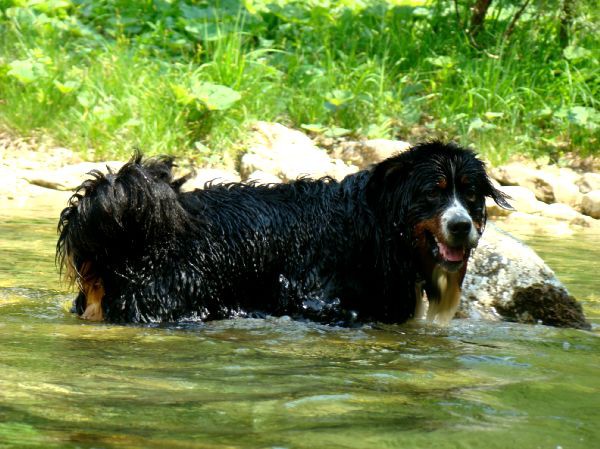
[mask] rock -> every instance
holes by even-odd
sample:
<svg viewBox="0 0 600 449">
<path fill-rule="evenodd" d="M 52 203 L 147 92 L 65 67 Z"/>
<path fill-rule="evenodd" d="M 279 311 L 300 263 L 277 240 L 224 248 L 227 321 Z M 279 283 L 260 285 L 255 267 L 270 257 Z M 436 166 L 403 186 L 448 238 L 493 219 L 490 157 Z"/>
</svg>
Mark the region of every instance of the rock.
<svg viewBox="0 0 600 449">
<path fill-rule="evenodd" d="M 277 161 L 270 159 L 266 156 L 248 152 L 242 156 L 240 167 L 240 172 L 243 178 L 247 179 L 251 173 L 258 171 L 272 174 L 276 177 L 275 173 L 280 173 L 281 170 Z"/>
<path fill-rule="evenodd" d="M 537 199 L 549 204 L 557 202 L 567 204 L 574 207 L 578 207 L 581 202 L 581 194 L 576 184 L 579 180 L 579 175 L 574 171 L 568 168 L 546 167 L 542 171 L 530 166 L 519 163 L 512 163 L 491 170 L 491 175 L 503 185 L 515 186 L 516 185 L 524 187 L 534 192 Z"/>
<path fill-rule="evenodd" d="M 220 169 L 206 168 L 197 170 L 192 178 L 187 181 L 182 187 L 182 191 L 191 191 L 197 189 L 204 189 L 207 183 L 219 184 L 235 182 L 240 182 L 240 177 L 237 173 L 230 171 Z"/>
<path fill-rule="evenodd" d="M 109 168 L 113 171 L 118 171 L 124 163 L 118 161 L 100 162 L 101 163 L 84 162 L 72 165 L 65 166 L 55 170 L 36 170 L 24 175 L 24 178 L 31 184 L 55 190 L 70 191 L 76 189 L 85 179 L 89 178 L 89 173 L 95 170 L 105 173 Z"/>
<path fill-rule="evenodd" d="M 503 231 L 489 222 L 478 246 L 473 252 L 463 285 L 461 307 L 462 314 L 474 318 L 497 320 L 501 318 L 521 322 L 536 322 L 541 321 L 543 324 L 582 328 L 589 328 L 579 304 L 569 296 L 565 287 L 556 277 L 554 273 L 532 249 L 511 235 Z M 523 297 L 530 297 L 534 292 L 542 294 L 530 308 L 523 304 Z M 555 311 L 560 311 L 561 320 L 555 319 Z"/>
<path fill-rule="evenodd" d="M 411 148 L 411 143 L 404 141 L 400 141 L 385 139 L 371 139 L 364 142 L 363 146 L 366 152 L 374 156 L 372 163 L 377 163 L 383 160 L 405 151 Z"/>
<path fill-rule="evenodd" d="M 330 176 L 338 180 L 341 180 L 347 176 L 357 172 L 360 169 L 356 166 L 347 164 L 343 161 L 338 159 L 332 159 L 332 164 L 325 175 Z"/>
<path fill-rule="evenodd" d="M 15 168 L 19 170 L 41 170 L 60 167 L 68 163 L 75 163 L 83 161 L 79 155 L 64 147 L 56 146 L 48 136 L 40 135 L 33 137 L 24 137 L 18 136 L 2 127 L 0 130 L 0 166 L 7 166 Z"/>
<path fill-rule="evenodd" d="M 584 194 L 589 192 L 593 190 L 600 190 L 600 174 L 596 173 L 588 172 L 589 173 L 584 173 L 581 177 L 577 182 L 577 186 L 578 186 L 581 193 Z"/>
<path fill-rule="evenodd" d="M 553 218 L 559 220 L 565 220 L 570 221 L 576 219 L 580 214 L 568 205 L 560 203 L 554 203 L 549 205 L 542 210 L 542 215 L 546 217 Z"/>
<path fill-rule="evenodd" d="M 384 139 L 374 139 L 355 142 L 353 141 L 343 142 L 333 148 L 332 153 L 334 157 L 359 167 L 360 169 L 364 169 L 383 160 L 393 156 L 410 148 L 411 144 L 407 142 Z"/>
<path fill-rule="evenodd" d="M 339 180 L 348 174 L 356 172 L 358 168 L 333 159 L 326 152 L 315 145 L 310 138 L 298 131 L 290 129 L 275 123 L 257 122 L 254 127 L 254 132 L 251 138 L 251 142 L 246 153 L 242 158 L 240 171 L 245 180 L 252 173 L 258 170 L 269 173 L 288 181 L 304 176 L 316 177 L 331 176 Z"/>
<path fill-rule="evenodd" d="M 283 182 L 280 178 L 272 174 L 263 171 L 257 170 L 249 175 L 245 182 L 255 182 L 259 184 L 275 184 Z"/>
<path fill-rule="evenodd" d="M 548 186 L 551 193 L 549 197 L 553 198 L 552 202 L 568 204 L 569 206 L 578 207 L 581 203 L 581 193 L 577 184 L 580 177 L 578 173 L 569 168 L 552 166 L 548 166 L 541 170 L 537 170 L 537 176 Z"/>
<path fill-rule="evenodd" d="M 524 187 L 518 186 L 500 186 L 499 189 L 503 192 L 510 196 L 509 202 L 515 210 L 526 213 L 539 213 L 547 205 L 537 200 L 535 194 L 530 190 Z"/>
<path fill-rule="evenodd" d="M 578 214 L 578 216 L 571 220 L 570 225 L 574 226 L 578 226 L 583 228 L 587 228 L 595 232 L 600 233 L 600 220 L 591 217 L 583 214 Z"/>
<path fill-rule="evenodd" d="M 569 183 L 564 183 L 561 185 L 559 185 L 559 181 L 556 181 L 556 184 L 552 184 L 553 188 L 554 196 L 556 203 L 563 203 L 575 208 L 579 209 L 581 205 L 583 195 L 580 193 L 578 188 L 575 184 Z"/>
<path fill-rule="evenodd" d="M 490 170 L 491 176 L 503 185 L 512 186 L 520 186 L 528 189 L 535 193 L 535 197 L 541 201 L 548 203 L 555 202 L 554 192 L 551 184 L 548 179 L 548 175 L 538 170 L 520 163 L 512 163 L 507 165 L 495 168 Z"/>
<path fill-rule="evenodd" d="M 592 217 L 596 219 L 600 219 L 600 190 L 592 190 L 584 195 L 582 199 L 581 207 L 584 214 Z"/>
<path fill-rule="evenodd" d="M 489 171 L 490 176 L 502 185 L 521 185 L 525 179 L 529 178 L 536 170 L 534 167 L 517 162 L 497 167 L 492 167 Z"/>
<path fill-rule="evenodd" d="M 577 211 L 565 204 L 557 203 L 553 203 L 542 210 L 542 216 L 555 220 L 569 222 L 569 226 L 578 226 L 588 228 L 600 229 L 600 221 L 596 220 Z M 551 222 L 547 222 L 543 224 L 547 227 L 551 227 L 555 224 Z"/>
<path fill-rule="evenodd" d="M 583 229 L 577 228 L 580 226 L 587 228 L 591 227 L 596 220 L 580 214 L 574 219 L 570 221 L 560 220 L 539 215 L 528 214 L 520 212 L 513 212 L 507 217 L 501 217 L 502 222 L 506 222 L 507 226 L 514 229 L 519 229 L 526 230 L 527 233 L 531 233 L 550 236 L 554 237 L 559 236 L 570 236 Z"/>
<path fill-rule="evenodd" d="M 580 175 L 570 168 L 564 168 L 548 167 L 539 171 L 545 173 L 543 176 L 547 183 L 551 186 L 555 202 L 558 203 L 563 203 L 575 208 L 579 208 L 582 200 L 582 196 L 576 183 L 580 180 Z"/>
<path fill-rule="evenodd" d="M 542 172 L 538 172 L 538 175 L 527 181 L 523 185 L 526 187 L 528 187 L 534 191 L 536 198 L 545 203 L 551 203 L 556 201 L 556 197 L 552 186 L 552 182 L 548 174 Z"/>
<path fill-rule="evenodd" d="M 546 325 L 558 327 L 570 327 L 582 329 L 591 329 L 590 325 L 585 319 L 582 307 L 573 296 L 569 295 L 566 289 L 557 288 L 547 283 L 540 283 L 524 287 L 516 288 L 511 302 L 505 305 L 497 305 L 497 311 L 502 315 L 517 322 L 536 324 L 540 322 Z"/>
</svg>

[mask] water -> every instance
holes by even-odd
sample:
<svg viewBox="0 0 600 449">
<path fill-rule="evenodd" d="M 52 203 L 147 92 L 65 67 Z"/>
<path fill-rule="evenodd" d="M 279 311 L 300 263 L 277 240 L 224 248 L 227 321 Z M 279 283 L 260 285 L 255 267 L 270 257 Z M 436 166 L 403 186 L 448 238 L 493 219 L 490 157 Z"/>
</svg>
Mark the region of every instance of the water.
<svg viewBox="0 0 600 449">
<path fill-rule="evenodd" d="M 456 320 L 447 328 L 409 325 L 378 328 L 344 329 L 286 320 L 241 320 L 159 327 L 121 326 L 83 322 L 67 312 L 71 295 L 58 282 L 53 258 L 58 205 L 32 203 L 21 209 L 0 203 L 0 448 L 307 448 L 566 448 L 600 448 L 600 380 L 600 340 L 597 326 L 593 332 L 506 323 L 491 324 Z M 600 237 L 576 237 L 550 240 L 537 237 L 530 240 L 584 304 L 593 321 L 598 322 Z"/>
</svg>

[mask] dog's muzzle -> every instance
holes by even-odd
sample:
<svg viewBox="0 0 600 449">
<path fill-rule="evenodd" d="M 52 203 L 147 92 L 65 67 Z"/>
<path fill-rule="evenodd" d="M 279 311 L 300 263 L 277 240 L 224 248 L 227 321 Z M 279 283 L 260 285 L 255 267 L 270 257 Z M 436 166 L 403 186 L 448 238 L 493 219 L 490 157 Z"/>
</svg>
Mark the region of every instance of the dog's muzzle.
<svg viewBox="0 0 600 449">
<path fill-rule="evenodd" d="M 441 229 L 442 239 L 436 239 L 436 252 L 441 266 L 447 271 L 453 272 L 461 268 L 463 264 L 468 257 L 470 250 L 477 246 L 480 235 L 471 217 L 466 209 L 457 200 L 441 215 Z"/>
</svg>

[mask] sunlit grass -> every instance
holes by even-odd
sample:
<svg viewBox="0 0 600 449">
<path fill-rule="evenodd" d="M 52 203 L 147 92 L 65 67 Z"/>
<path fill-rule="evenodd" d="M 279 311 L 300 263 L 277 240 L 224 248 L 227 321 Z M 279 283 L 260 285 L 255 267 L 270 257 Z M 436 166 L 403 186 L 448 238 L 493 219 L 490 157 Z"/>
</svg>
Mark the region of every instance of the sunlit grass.
<svg viewBox="0 0 600 449">
<path fill-rule="evenodd" d="M 241 139 L 253 120 L 271 120 L 333 136 L 396 138 L 414 140 L 436 137 L 456 140 L 478 147 L 490 161 L 499 162 L 516 153 L 560 157 L 566 150 L 587 154 L 597 152 L 599 127 L 597 71 L 599 50 L 594 40 L 595 13 L 581 5 L 572 45 L 563 51 L 557 40 L 558 13 L 548 10 L 535 19 L 525 15 L 509 41 L 502 35 L 511 15 L 499 9 L 481 37 L 481 49 L 475 48 L 457 24 L 452 2 L 345 0 L 320 2 L 246 0 L 244 9 L 224 0 L 214 3 L 215 9 L 204 9 L 201 2 L 169 2 L 160 10 L 147 3 L 135 5 L 120 0 L 82 1 L 79 7 L 66 2 L 40 1 L 29 7 L 16 7 L 21 3 L 5 0 L 0 6 L 0 121 L 24 134 L 47 133 L 61 143 L 95 158 L 124 157 L 136 146 L 148 153 L 183 153 L 216 162 Z M 216 86 L 221 90 L 208 94 L 204 86 Z"/>
</svg>

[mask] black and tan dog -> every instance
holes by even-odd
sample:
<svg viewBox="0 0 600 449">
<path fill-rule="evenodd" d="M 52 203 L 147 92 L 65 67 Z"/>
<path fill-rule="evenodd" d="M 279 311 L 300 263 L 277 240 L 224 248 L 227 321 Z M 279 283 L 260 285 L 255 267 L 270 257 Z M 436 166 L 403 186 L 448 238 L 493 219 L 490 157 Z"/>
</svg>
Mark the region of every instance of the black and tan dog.
<svg viewBox="0 0 600 449">
<path fill-rule="evenodd" d="M 179 192 L 185 178 L 173 180 L 171 158 L 144 160 L 138 154 L 117 173 L 92 173 L 93 177 L 82 184 L 60 215 L 57 259 L 67 276 L 80 287 L 74 308 L 82 318 L 118 322 L 165 322 L 189 319 L 205 320 L 262 314 L 286 315 L 342 324 L 358 321 L 402 322 L 421 313 L 423 289 L 429 300 L 428 318 L 447 323 L 458 308 L 460 289 L 471 250 L 476 246 L 485 224 L 485 197 L 492 197 L 499 205 L 508 207 L 504 196 L 491 185 L 481 161 L 471 152 L 455 145 L 435 142 L 422 144 L 338 182 L 332 179 L 302 180 L 280 185 L 231 184 L 210 186 L 188 193 Z"/>
</svg>

